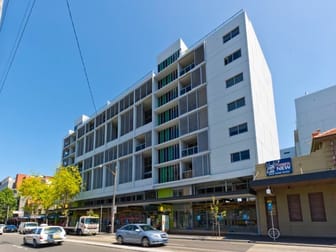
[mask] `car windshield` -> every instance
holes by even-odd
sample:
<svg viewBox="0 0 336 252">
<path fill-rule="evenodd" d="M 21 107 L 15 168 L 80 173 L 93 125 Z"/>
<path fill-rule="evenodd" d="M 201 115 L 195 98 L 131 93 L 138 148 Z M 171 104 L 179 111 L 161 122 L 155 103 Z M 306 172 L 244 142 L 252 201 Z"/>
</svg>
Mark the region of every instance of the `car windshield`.
<svg viewBox="0 0 336 252">
<path fill-rule="evenodd" d="M 145 231 L 157 230 L 155 228 L 149 225 L 140 225 L 141 228 Z"/>
<path fill-rule="evenodd" d="M 37 223 L 26 223 L 25 226 L 28 227 L 37 227 Z"/>
<path fill-rule="evenodd" d="M 86 218 L 85 220 L 85 224 L 98 224 L 99 220 L 99 218 Z"/>
<path fill-rule="evenodd" d="M 63 232 L 61 231 L 63 230 L 59 227 L 46 227 L 45 229 L 44 227 L 44 232 L 48 234 L 59 233 Z"/>
</svg>

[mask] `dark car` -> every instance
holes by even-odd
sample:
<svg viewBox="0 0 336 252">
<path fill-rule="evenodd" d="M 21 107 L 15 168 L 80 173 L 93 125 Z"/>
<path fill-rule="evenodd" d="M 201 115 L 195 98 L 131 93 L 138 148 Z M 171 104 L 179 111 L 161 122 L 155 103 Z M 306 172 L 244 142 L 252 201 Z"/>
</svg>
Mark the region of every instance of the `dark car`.
<svg viewBox="0 0 336 252">
<path fill-rule="evenodd" d="M 120 244 L 127 243 L 141 244 L 142 246 L 147 247 L 151 245 L 161 244 L 162 245 L 166 244 L 168 241 L 168 236 L 166 232 L 161 232 L 163 231 L 158 230 L 151 226 L 146 224 L 129 224 L 124 226 L 117 230 L 116 235 L 117 242 Z"/>
<path fill-rule="evenodd" d="M 13 232 L 17 232 L 17 227 L 14 225 L 7 225 L 3 228 L 3 232 L 8 232 L 6 233 Z"/>
</svg>

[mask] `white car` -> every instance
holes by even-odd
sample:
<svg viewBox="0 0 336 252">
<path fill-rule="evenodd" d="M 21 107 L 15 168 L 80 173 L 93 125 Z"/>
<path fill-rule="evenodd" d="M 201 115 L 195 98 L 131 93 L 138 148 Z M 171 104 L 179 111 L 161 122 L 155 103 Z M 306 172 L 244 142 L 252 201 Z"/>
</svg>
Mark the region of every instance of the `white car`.
<svg viewBox="0 0 336 252">
<path fill-rule="evenodd" d="M 34 229 L 39 226 L 37 222 L 21 222 L 18 228 L 18 231 L 20 234 L 24 234 L 29 233 Z"/>
<path fill-rule="evenodd" d="M 32 230 L 32 233 L 24 235 L 23 240 L 24 245 L 29 244 L 33 245 L 35 248 L 45 244 L 54 244 L 61 245 L 64 241 L 66 237 L 66 234 L 64 229 L 60 226 L 41 226 L 43 227 L 38 227 Z"/>
<path fill-rule="evenodd" d="M 6 225 L 4 224 L 0 224 L 0 235 L 4 234 L 3 233 L 3 230 Z"/>
</svg>

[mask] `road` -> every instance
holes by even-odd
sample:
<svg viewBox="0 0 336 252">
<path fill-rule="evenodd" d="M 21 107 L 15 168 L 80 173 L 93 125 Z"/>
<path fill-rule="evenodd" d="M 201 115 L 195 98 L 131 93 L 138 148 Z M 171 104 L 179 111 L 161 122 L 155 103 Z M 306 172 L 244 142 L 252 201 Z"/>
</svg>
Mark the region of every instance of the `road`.
<svg viewBox="0 0 336 252">
<path fill-rule="evenodd" d="M 116 244 L 112 236 L 110 241 L 105 238 L 104 242 L 98 235 L 97 237 L 83 236 L 68 236 L 66 242 L 61 246 L 52 246 L 42 247 L 37 250 L 40 252 L 44 251 L 49 252 L 93 252 L 91 251 L 99 252 L 124 251 L 122 252 L 136 251 L 171 252 L 192 252 L 267 252 L 282 252 L 286 251 L 301 252 L 329 252 L 336 251 L 336 247 L 306 246 L 297 246 L 280 244 L 275 244 L 269 243 L 265 244 L 242 242 L 238 242 L 218 240 L 208 240 L 174 239 L 170 239 L 168 245 L 148 248 L 143 248 L 139 246 L 125 245 L 120 245 Z M 16 233 L 11 234 L 5 234 L 0 236 L 0 251 L 8 252 L 37 251 L 33 247 L 22 245 L 22 238 L 23 236 Z"/>
</svg>

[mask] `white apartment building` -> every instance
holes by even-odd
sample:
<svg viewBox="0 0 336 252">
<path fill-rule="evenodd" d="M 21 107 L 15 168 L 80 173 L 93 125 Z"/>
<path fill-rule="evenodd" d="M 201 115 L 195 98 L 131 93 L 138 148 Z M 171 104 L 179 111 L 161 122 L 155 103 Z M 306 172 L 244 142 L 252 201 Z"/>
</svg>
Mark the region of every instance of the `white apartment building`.
<svg viewBox="0 0 336 252">
<path fill-rule="evenodd" d="M 12 191 L 14 183 L 14 179 L 10 177 L 8 177 L 4 178 L 1 182 L 0 180 L 0 191 L 7 189 L 11 189 Z"/>
<path fill-rule="evenodd" d="M 157 57 L 157 72 L 151 73 L 91 117 L 83 116 L 76 122 L 74 129 L 64 138 L 63 165 L 77 165 L 82 175 L 84 188 L 77 199 L 77 204 L 72 211 L 84 211 L 91 209 L 101 214 L 104 227 L 111 218 L 112 197 L 115 185 L 117 210 L 116 219 L 116 226 L 131 222 L 149 222 L 160 227 L 165 220 L 165 229 L 173 230 L 190 229 L 212 230 L 212 218 L 209 206 L 213 196 L 220 200 L 221 207 L 226 213 L 221 222 L 223 231 L 257 232 L 257 224 L 255 196 L 248 186 L 255 172 L 255 164 L 279 158 L 279 149 L 271 74 L 251 23 L 244 11 L 240 11 L 190 48 L 180 39 L 174 43 Z M 116 186 L 113 175 L 116 170 Z"/>
<path fill-rule="evenodd" d="M 323 132 L 336 127 L 336 119 L 335 115 L 336 111 L 336 85 L 301 97 L 295 100 L 296 116 L 295 146 L 297 156 L 307 155 L 310 153 L 311 147 L 312 133 L 319 129 L 322 133 Z"/>
</svg>

